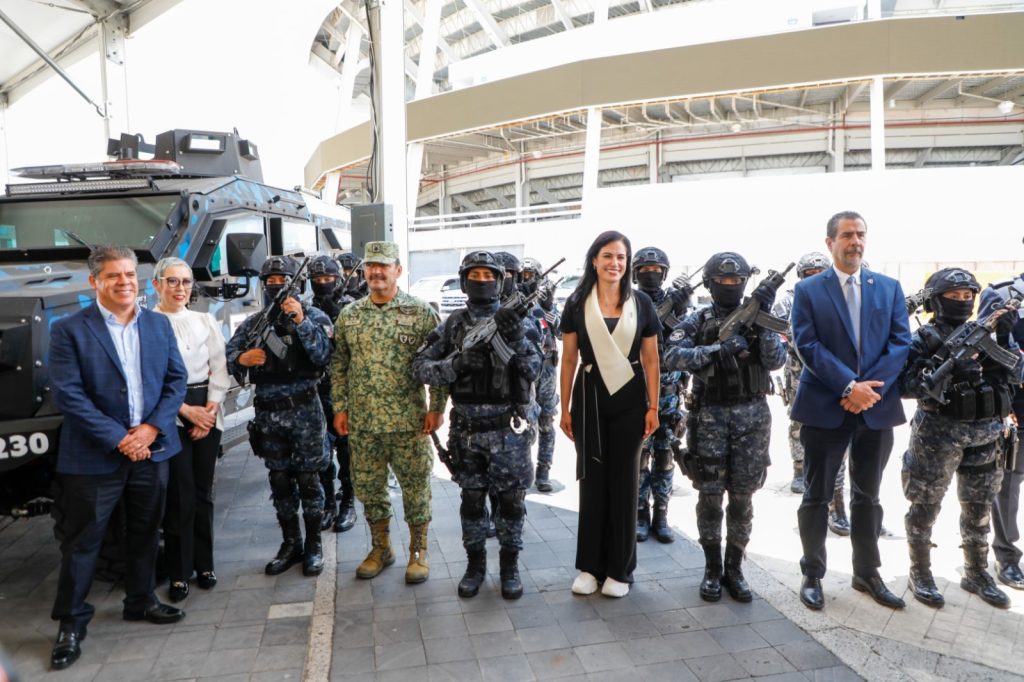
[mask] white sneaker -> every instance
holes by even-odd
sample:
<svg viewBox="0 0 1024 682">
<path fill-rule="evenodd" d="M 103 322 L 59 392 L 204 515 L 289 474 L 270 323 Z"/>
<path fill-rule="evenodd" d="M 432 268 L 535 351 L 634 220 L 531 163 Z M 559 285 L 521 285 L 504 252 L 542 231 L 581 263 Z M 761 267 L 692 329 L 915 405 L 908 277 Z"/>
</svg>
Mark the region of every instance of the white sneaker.
<svg viewBox="0 0 1024 682">
<path fill-rule="evenodd" d="M 617 581 L 609 577 L 605 581 L 602 588 L 602 594 L 609 597 L 618 598 L 626 596 L 629 592 L 630 588 L 630 584 Z"/>
<path fill-rule="evenodd" d="M 590 595 L 597 591 L 598 587 L 597 579 L 591 574 L 587 572 L 581 572 L 575 579 L 572 585 L 572 593 L 580 595 Z"/>
</svg>

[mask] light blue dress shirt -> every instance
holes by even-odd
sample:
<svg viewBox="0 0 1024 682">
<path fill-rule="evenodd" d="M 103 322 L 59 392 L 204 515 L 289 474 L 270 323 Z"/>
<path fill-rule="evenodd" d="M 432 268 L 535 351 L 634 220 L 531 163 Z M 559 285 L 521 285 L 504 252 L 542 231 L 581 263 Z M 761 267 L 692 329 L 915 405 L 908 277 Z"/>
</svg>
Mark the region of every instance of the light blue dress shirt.
<svg viewBox="0 0 1024 682">
<path fill-rule="evenodd" d="M 98 308 L 105 322 L 121 364 L 122 371 L 126 377 L 131 427 L 141 425 L 144 397 L 141 370 L 141 356 L 138 323 L 141 307 L 136 303 L 134 316 L 128 324 L 121 324 L 113 313 L 105 308 L 97 301 Z"/>
</svg>

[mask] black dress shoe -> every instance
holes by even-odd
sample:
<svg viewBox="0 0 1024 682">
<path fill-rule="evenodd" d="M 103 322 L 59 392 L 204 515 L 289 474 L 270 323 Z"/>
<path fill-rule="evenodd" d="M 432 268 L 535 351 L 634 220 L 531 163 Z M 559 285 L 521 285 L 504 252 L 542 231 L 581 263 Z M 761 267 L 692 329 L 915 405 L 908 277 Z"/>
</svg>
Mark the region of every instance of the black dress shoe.
<svg viewBox="0 0 1024 682">
<path fill-rule="evenodd" d="M 85 639 L 85 630 L 80 633 L 72 629 L 66 629 L 62 628 L 59 632 L 51 654 L 51 668 L 55 670 L 59 670 L 67 668 L 77 661 L 81 654 L 80 642 Z"/>
<path fill-rule="evenodd" d="M 156 624 L 171 624 L 181 621 L 185 616 L 185 612 L 180 609 L 158 602 L 141 611 L 133 611 L 123 610 L 123 616 L 124 620 L 133 621 L 139 621 L 144 620 Z"/>
<path fill-rule="evenodd" d="M 838 511 L 830 508 L 828 514 L 828 519 L 827 523 L 830 530 L 837 535 L 845 537 L 850 535 L 851 529 L 849 521 L 844 511 Z"/>
<path fill-rule="evenodd" d="M 1018 563 L 1008 563 L 1004 564 L 998 561 L 995 563 L 997 576 L 1000 582 L 1014 589 L 1020 590 L 1024 590 L 1024 574 L 1021 570 Z"/>
<path fill-rule="evenodd" d="M 198 587 L 205 590 L 211 589 L 216 585 L 218 580 L 216 574 L 212 571 L 203 571 L 199 573 L 196 582 Z"/>
<path fill-rule="evenodd" d="M 822 587 L 820 579 L 807 576 L 804 576 L 802 582 L 799 596 L 802 603 L 809 608 L 813 610 L 821 610 L 824 605 L 824 599 Z"/>
<path fill-rule="evenodd" d="M 169 584 L 169 599 L 173 602 L 179 602 L 187 598 L 189 591 L 189 586 L 187 581 L 171 581 Z"/>
<path fill-rule="evenodd" d="M 854 575 L 851 581 L 851 585 L 857 591 L 869 593 L 877 603 L 890 608 L 899 609 L 905 608 L 906 605 L 903 599 L 891 592 L 879 575 L 868 576 L 862 576 Z"/>
</svg>

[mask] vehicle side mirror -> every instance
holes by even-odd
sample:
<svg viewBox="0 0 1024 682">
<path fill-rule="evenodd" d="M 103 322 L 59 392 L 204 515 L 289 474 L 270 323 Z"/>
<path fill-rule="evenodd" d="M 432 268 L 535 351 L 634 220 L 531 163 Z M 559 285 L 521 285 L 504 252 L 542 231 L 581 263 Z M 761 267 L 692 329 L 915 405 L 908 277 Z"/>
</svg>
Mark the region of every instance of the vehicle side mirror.
<svg viewBox="0 0 1024 682">
<path fill-rule="evenodd" d="M 269 255 L 264 235 L 253 233 L 231 233 L 226 236 L 226 252 L 228 275 L 234 277 L 254 277 L 259 275 L 262 265 Z"/>
</svg>

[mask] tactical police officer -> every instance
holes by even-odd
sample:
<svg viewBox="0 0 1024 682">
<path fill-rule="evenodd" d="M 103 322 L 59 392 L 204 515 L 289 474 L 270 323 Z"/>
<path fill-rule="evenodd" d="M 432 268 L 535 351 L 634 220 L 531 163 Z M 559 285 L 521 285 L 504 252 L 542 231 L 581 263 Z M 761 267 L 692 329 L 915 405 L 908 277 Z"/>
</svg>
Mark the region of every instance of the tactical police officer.
<svg viewBox="0 0 1024 682">
<path fill-rule="evenodd" d="M 544 356 L 541 373 L 536 385 L 536 398 L 541 410 L 538 420 L 538 442 L 535 486 L 539 492 L 551 492 L 553 488 L 549 476 L 553 458 L 555 439 L 554 418 L 558 411 L 559 401 L 557 390 L 559 354 L 557 342 L 561 335 L 559 329 L 561 317 L 553 299 L 553 292 L 540 295 L 538 303 L 529 313 L 542 329 L 541 346 Z M 536 258 L 525 257 L 522 262 L 522 293 L 527 296 L 532 295 L 541 283 L 538 278 L 543 274 L 544 268 Z"/>
<path fill-rule="evenodd" d="M 333 527 L 333 532 L 344 532 L 354 527 L 357 518 L 351 474 L 348 436 L 339 436 L 334 432 L 333 423 L 334 414 L 329 373 L 325 373 L 318 386 L 318 392 L 326 419 L 327 433 L 325 444 L 327 451 L 327 464 L 320 475 L 325 494 L 326 504 L 322 530 Z M 341 277 L 341 269 L 337 261 L 329 256 L 321 254 L 311 260 L 309 268 L 313 296 L 313 305 L 328 315 L 333 326 L 342 309 L 354 300 L 346 294 Z M 336 495 L 334 482 L 336 474 L 342 489 Z"/>
<path fill-rule="evenodd" d="M 539 376 L 543 359 L 541 347 L 527 336 L 528 323 L 513 307 L 499 307 L 500 286 L 505 270 L 492 252 L 476 251 L 465 256 L 459 271 L 461 288 L 467 295 L 467 307 L 455 312 L 429 336 L 413 363 L 413 377 L 432 386 L 449 386 L 453 405 L 450 415 L 449 447 L 456 461 L 454 479 L 462 487 L 461 522 L 469 564 L 457 590 L 461 597 L 475 596 L 486 576 L 486 554 L 487 522 L 485 508 L 488 491 L 495 491 L 500 512 L 495 514 L 500 553 L 501 595 L 507 599 L 519 599 L 523 590 L 518 570 L 518 555 L 523 546 L 522 536 L 525 513 L 525 491 L 531 483 L 533 472 L 529 450 L 535 433 L 530 421 L 536 418 L 537 407 L 532 399 L 532 384 Z M 515 353 L 505 365 L 490 342 L 463 349 L 463 340 L 473 327 L 494 321 L 497 339 Z"/>
<path fill-rule="evenodd" d="M 663 364 L 660 376 L 660 395 L 658 407 L 659 427 L 643 444 L 638 501 L 637 541 L 645 542 L 651 532 L 659 542 L 668 543 L 675 541 L 667 522 L 667 510 L 673 486 L 673 448 L 677 426 L 684 417 L 679 395 L 684 391 L 688 375 L 678 370 L 668 370 Z M 633 260 L 633 278 L 639 289 L 650 297 L 655 306 L 662 325 L 661 350 L 664 355 L 664 339 L 668 338 L 689 307 L 691 294 L 684 289 L 673 287 L 663 289 L 670 266 L 667 254 L 657 247 L 645 247 L 636 251 Z M 654 505 L 653 518 L 651 512 L 650 499 L 653 495 Z"/>
<path fill-rule="evenodd" d="M 364 271 L 357 256 L 351 252 L 346 252 L 337 256 L 337 260 L 342 269 L 342 274 L 347 284 L 344 293 L 354 300 L 358 300 L 368 295 L 369 290 Z"/>
<path fill-rule="evenodd" d="M 914 333 L 908 361 L 899 381 L 903 398 L 918 398 L 918 409 L 913 419 L 909 447 L 903 458 L 902 480 L 905 495 L 911 504 L 905 518 L 911 563 L 908 585 L 918 602 L 940 608 L 945 602 L 933 579 L 930 567 L 932 531 L 942 500 L 955 472 L 958 480 L 958 496 L 961 505 L 960 532 L 965 561 L 960 587 L 994 606 L 1007 609 L 1011 603 L 986 570 L 988 562 L 988 534 L 991 505 L 1003 477 L 997 442 L 1011 403 L 1010 383 L 1020 384 L 1024 362 L 1017 356 L 1014 369 L 1005 368 L 985 353 L 954 361 L 953 373 L 944 392 L 932 384 L 932 374 L 949 358 L 948 337 L 971 317 L 980 285 L 972 273 L 960 268 L 945 268 L 933 274 L 925 285 L 932 293 L 923 305 L 934 316 Z M 1004 334 L 1005 346 L 1018 356 L 1018 346 Z M 994 314 L 1001 316 L 1008 311 L 1004 309 Z"/>
<path fill-rule="evenodd" d="M 318 473 L 324 468 L 325 416 L 317 396 L 317 386 L 330 357 L 331 323 L 326 314 L 289 296 L 281 305 L 281 313 L 273 323 L 268 348 L 249 346 L 250 331 L 263 313 L 250 316 L 239 326 L 226 347 L 228 369 L 240 384 L 248 380 L 255 385 L 255 416 L 249 425 L 250 442 L 255 454 L 263 459 L 267 468 L 272 497 L 283 536 L 283 542 L 275 558 L 264 567 L 268 575 L 280 574 L 296 563 L 302 562 L 304 575 L 318 575 L 322 570 L 321 524 L 326 502 Z M 266 303 L 272 302 L 280 291 L 298 274 L 298 263 L 288 256 L 271 256 L 263 265 L 260 275 Z M 298 517 L 301 500 L 306 536 L 304 545 Z"/>
<path fill-rule="evenodd" d="M 783 366 L 786 353 L 778 333 L 754 325 L 719 341 L 719 326 L 741 303 L 751 269 L 746 260 L 734 251 L 714 254 L 703 267 L 703 283 L 711 293 L 713 305 L 689 314 L 672 335 L 665 359 L 666 368 L 693 372 L 692 402 L 688 406 L 687 442 L 692 463 L 690 474 L 699 493 L 696 511 L 699 536 L 707 560 L 699 595 L 707 601 L 719 601 L 723 584 L 737 601 L 749 601 L 753 598 L 740 566 L 753 524 L 752 494 L 764 484 L 768 464 L 771 416 L 765 397 L 771 387 L 769 372 Z M 764 281 L 751 294 L 764 312 L 771 310 L 776 290 Z M 721 538 L 723 493 L 730 494 L 726 511 L 727 543 L 723 573 Z"/>
</svg>

